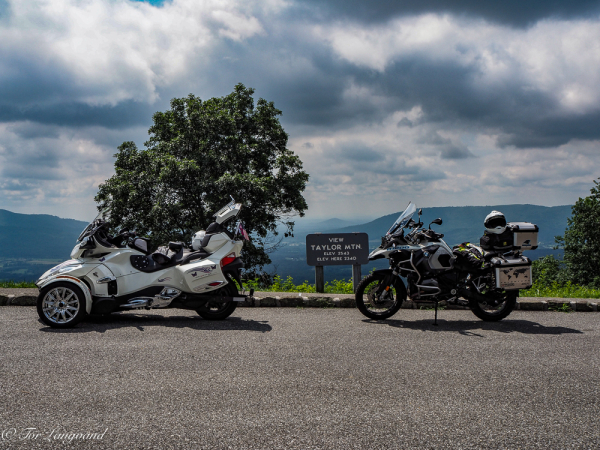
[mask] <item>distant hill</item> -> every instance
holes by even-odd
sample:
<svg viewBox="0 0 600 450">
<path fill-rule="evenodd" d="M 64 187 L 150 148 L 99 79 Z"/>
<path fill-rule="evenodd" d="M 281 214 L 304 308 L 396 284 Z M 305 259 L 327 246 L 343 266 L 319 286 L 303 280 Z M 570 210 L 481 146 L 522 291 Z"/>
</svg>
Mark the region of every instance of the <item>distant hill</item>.
<svg viewBox="0 0 600 450">
<path fill-rule="evenodd" d="M 324 230 L 328 230 L 340 228 L 350 226 L 353 222 L 351 221 L 335 218 L 320 222 L 313 225 L 314 228 L 318 228 Z"/>
<path fill-rule="evenodd" d="M 67 260 L 78 236 L 88 223 L 49 215 L 32 215 L 15 213 L 0 209 L 0 279 L 23 280 L 35 280 L 45 271 L 61 261 Z"/>
<path fill-rule="evenodd" d="M 354 224 L 363 223 L 365 222 L 360 220 L 354 221 L 335 218 L 324 220 L 318 220 L 294 217 L 293 221 L 295 222 L 294 230 L 294 234 L 304 235 L 318 231 L 323 232 L 352 226 Z M 280 231 L 284 231 L 282 227 Z"/>
<path fill-rule="evenodd" d="M 0 258 L 8 257 L 13 258 L 68 259 L 70 253 L 75 244 L 76 239 L 88 223 L 80 221 L 72 219 L 64 219 L 50 215 L 38 215 L 20 214 L 0 209 Z"/>
</svg>

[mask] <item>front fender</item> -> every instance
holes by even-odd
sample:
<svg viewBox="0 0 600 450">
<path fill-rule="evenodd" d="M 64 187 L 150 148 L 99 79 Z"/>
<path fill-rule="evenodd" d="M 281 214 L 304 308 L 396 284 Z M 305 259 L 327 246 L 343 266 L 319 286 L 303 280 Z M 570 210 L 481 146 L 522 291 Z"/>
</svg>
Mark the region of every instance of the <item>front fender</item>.
<svg viewBox="0 0 600 450">
<path fill-rule="evenodd" d="M 385 249 L 380 246 L 372 251 L 369 255 L 368 257 L 369 261 L 371 261 L 384 258 L 386 257 L 385 254 L 386 249 Z"/>
<path fill-rule="evenodd" d="M 89 315 L 91 313 L 92 305 L 92 296 L 90 290 L 86 284 L 81 280 L 77 278 L 67 275 L 59 275 L 44 282 L 38 286 L 40 291 L 45 287 L 58 282 L 67 282 L 72 283 L 78 286 L 83 292 L 85 297 L 86 305 L 86 311 Z"/>
<path fill-rule="evenodd" d="M 392 269 L 382 269 L 378 270 L 374 270 L 373 274 L 380 274 L 386 277 L 390 277 L 385 281 L 389 284 L 393 283 L 399 295 L 401 293 L 403 298 L 406 298 L 407 294 L 406 286 L 402 280 L 398 275 L 394 275 Z M 383 283 L 382 286 L 383 286 L 387 283 Z"/>
</svg>

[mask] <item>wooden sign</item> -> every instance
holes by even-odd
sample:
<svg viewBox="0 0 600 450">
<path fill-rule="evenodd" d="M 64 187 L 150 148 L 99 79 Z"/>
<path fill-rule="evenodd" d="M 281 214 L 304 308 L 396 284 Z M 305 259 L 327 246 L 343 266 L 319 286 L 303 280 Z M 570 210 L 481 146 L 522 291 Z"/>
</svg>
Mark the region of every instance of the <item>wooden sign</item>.
<svg viewBox="0 0 600 450">
<path fill-rule="evenodd" d="M 318 233 L 306 235 L 306 244 L 307 264 L 315 267 L 315 283 L 317 292 L 324 292 L 324 266 L 331 265 L 352 265 L 352 271 L 353 285 L 355 293 L 361 278 L 361 265 L 368 264 L 369 260 L 368 235 L 365 233 L 347 233 L 325 234 Z"/>
<path fill-rule="evenodd" d="M 306 236 L 306 244 L 307 264 L 313 266 L 342 265 L 363 265 L 368 264 L 369 247 L 368 246 L 368 235 L 365 233 L 350 233 L 318 234 L 310 234 Z"/>
</svg>

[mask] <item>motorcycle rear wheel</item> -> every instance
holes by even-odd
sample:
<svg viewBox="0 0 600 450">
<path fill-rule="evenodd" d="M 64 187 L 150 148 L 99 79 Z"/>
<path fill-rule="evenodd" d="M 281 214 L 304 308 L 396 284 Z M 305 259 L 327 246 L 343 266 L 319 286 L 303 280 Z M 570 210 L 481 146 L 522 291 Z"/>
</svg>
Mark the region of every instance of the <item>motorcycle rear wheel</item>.
<svg viewBox="0 0 600 450">
<path fill-rule="evenodd" d="M 392 284 L 388 290 L 384 290 L 378 297 L 376 291 L 384 280 L 386 275 L 382 273 L 372 273 L 362 279 L 357 288 L 355 298 L 357 306 L 361 313 L 370 319 L 379 320 L 384 320 L 394 315 L 400 308 L 406 297 L 406 290 L 398 289 Z"/>
<path fill-rule="evenodd" d="M 504 291 L 500 294 L 494 293 L 496 295 L 488 295 L 489 300 L 484 300 L 481 298 L 471 298 L 469 301 L 469 306 L 473 313 L 479 318 L 484 321 L 498 321 L 507 317 L 514 309 L 517 301 L 518 291 Z M 485 293 L 482 297 L 486 297 Z"/>
<path fill-rule="evenodd" d="M 223 320 L 230 316 L 235 310 L 237 306 L 236 302 L 232 301 L 223 303 L 221 302 L 210 302 L 210 301 L 195 311 L 205 320 Z M 226 297 L 235 297 L 239 295 L 236 287 L 233 281 L 230 278 L 227 285 L 211 293 L 213 295 L 220 295 Z"/>
</svg>

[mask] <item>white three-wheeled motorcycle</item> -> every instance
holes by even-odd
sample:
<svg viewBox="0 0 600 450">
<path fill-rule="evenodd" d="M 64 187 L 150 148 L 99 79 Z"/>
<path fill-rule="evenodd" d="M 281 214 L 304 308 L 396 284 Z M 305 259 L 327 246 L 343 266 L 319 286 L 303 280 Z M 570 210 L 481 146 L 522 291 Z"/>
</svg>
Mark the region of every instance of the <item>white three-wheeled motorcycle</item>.
<svg viewBox="0 0 600 450">
<path fill-rule="evenodd" d="M 226 226 L 227 222 L 238 216 L 242 205 L 233 201 L 216 213 L 214 222 L 204 231 L 199 231 L 193 237 L 191 249 L 180 242 L 173 242 L 152 252 L 149 239 L 136 236 L 135 232 L 123 230 L 116 236 L 109 236 L 108 210 L 103 211 L 82 232 L 71 254 L 71 259 L 47 271 L 36 282 L 40 292 L 37 303 L 38 314 L 43 322 L 51 327 L 65 328 L 74 326 L 89 314 L 108 314 L 112 312 L 136 309 L 167 308 L 179 308 L 196 310 L 201 317 L 210 320 L 221 320 L 231 315 L 239 302 L 251 299 L 253 291 L 247 296 L 239 294 L 234 280 L 242 287 L 240 273 L 244 265 L 240 257 L 244 239 L 249 238 L 240 221 L 231 232 Z"/>
</svg>

